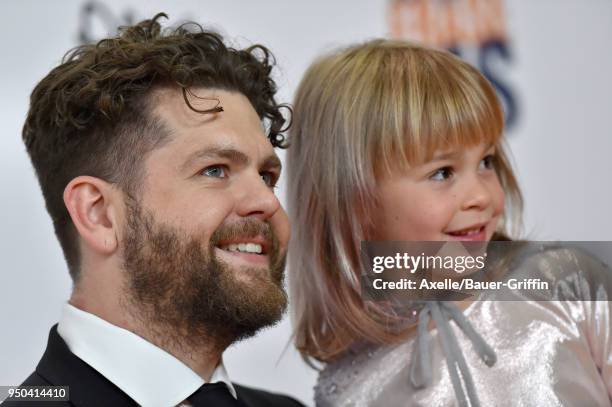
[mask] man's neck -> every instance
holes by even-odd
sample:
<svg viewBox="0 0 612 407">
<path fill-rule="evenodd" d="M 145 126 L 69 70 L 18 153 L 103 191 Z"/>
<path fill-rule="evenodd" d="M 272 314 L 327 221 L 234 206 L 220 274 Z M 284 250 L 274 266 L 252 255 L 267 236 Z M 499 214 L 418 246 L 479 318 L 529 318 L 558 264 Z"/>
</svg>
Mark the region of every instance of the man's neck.
<svg viewBox="0 0 612 407">
<path fill-rule="evenodd" d="M 94 315 L 114 325 L 127 330 L 139 336 L 178 359 L 206 381 L 209 381 L 215 369 L 220 364 L 222 352 L 230 345 L 210 338 L 197 338 L 189 335 L 189 333 L 156 326 L 138 317 L 138 312 L 131 309 L 120 301 L 109 301 L 108 297 L 103 301 L 97 301 L 93 298 L 81 295 L 79 290 L 75 290 L 70 298 L 69 303 L 77 308 Z"/>
</svg>

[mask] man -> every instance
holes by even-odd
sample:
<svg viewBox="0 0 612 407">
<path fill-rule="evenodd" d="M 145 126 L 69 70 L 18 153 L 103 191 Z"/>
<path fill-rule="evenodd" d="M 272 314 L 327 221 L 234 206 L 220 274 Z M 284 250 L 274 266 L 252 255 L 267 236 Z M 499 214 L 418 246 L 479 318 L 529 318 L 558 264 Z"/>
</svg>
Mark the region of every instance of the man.
<svg viewBox="0 0 612 407">
<path fill-rule="evenodd" d="M 191 24 L 163 34 L 159 22 L 161 15 L 122 30 L 119 36 L 76 48 L 36 86 L 31 97 L 31 107 L 22 133 L 75 286 L 58 325 L 51 329 L 47 349 L 35 371 L 22 385 L 69 386 L 70 400 L 59 405 L 90 406 L 177 406 L 300 406 L 291 398 L 233 385 L 223 367 L 222 352 L 232 343 L 278 321 L 286 307 L 283 274 L 289 230 L 288 219 L 273 191 L 282 167 L 273 147 L 282 147 L 283 117 L 275 100 L 276 85 L 270 77 L 270 53 L 261 45 L 239 51 L 225 46 L 220 36 Z"/>
</svg>

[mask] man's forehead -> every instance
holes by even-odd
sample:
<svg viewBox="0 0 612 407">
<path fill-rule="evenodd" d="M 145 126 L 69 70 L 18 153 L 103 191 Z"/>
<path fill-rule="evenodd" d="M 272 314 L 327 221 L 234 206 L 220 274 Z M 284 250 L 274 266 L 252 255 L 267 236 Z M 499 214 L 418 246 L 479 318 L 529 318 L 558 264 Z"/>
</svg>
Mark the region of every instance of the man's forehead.
<svg viewBox="0 0 612 407">
<path fill-rule="evenodd" d="M 190 150 L 206 147 L 217 149 L 226 146 L 235 150 L 245 149 L 247 154 L 253 149 L 258 150 L 259 154 L 274 154 L 274 149 L 269 139 L 265 134 L 265 127 L 248 99 L 240 93 L 216 89 L 197 89 L 206 100 L 198 102 L 197 109 L 209 108 L 218 104 L 224 110 L 220 112 L 204 113 L 196 112 L 190 109 L 183 97 L 180 88 L 161 88 L 154 91 L 151 98 L 153 115 L 162 122 L 170 134 L 173 142 Z"/>
<path fill-rule="evenodd" d="M 163 121 L 168 125 L 172 127 L 187 127 L 198 126 L 216 119 L 218 113 L 199 113 L 190 108 L 185 99 L 182 89 L 178 87 L 163 86 L 154 88 L 149 95 L 149 104 L 152 114 Z M 219 98 L 215 96 L 213 90 L 206 90 L 202 97 L 207 99 L 190 101 L 191 105 L 200 110 L 205 110 L 214 107 L 220 103 Z"/>
</svg>

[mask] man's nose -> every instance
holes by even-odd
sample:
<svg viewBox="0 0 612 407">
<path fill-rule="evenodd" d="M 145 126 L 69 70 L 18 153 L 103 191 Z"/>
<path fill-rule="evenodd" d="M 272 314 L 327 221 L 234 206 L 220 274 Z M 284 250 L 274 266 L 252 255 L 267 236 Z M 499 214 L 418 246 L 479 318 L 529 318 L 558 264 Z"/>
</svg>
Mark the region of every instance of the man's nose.
<svg viewBox="0 0 612 407">
<path fill-rule="evenodd" d="M 492 200 L 492 193 L 487 182 L 476 174 L 467 179 L 467 184 L 465 187 L 465 193 L 462 205 L 462 209 L 465 210 L 473 209 L 482 210 L 488 208 Z"/>
<path fill-rule="evenodd" d="M 278 198 L 271 187 L 265 183 L 261 176 L 257 175 L 257 177 L 253 176 L 243 180 L 240 186 L 238 207 L 237 209 L 238 215 L 246 217 L 246 216 L 257 217 L 262 220 L 266 220 L 275 214 L 281 206 Z"/>
</svg>

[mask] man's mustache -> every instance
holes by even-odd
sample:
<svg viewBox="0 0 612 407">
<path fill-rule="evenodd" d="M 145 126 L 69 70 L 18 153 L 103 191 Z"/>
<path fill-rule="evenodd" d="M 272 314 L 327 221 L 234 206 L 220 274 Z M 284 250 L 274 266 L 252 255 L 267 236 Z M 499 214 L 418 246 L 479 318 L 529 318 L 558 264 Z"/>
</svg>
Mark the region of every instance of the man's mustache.
<svg viewBox="0 0 612 407">
<path fill-rule="evenodd" d="M 269 223 L 252 219 L 246 219 L 226 224 L 222 224 L 211 236 L 210 243 L 212 247 L 217 246 L 219 242 L 238 239 L 239 238 L 249 238 L 262 237 L 265 239 L 267 247 L 273 252 L 278 249 L 279 244 L 276 234 Z"/>
</svg>

